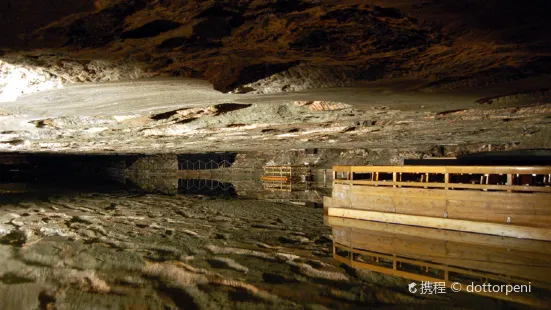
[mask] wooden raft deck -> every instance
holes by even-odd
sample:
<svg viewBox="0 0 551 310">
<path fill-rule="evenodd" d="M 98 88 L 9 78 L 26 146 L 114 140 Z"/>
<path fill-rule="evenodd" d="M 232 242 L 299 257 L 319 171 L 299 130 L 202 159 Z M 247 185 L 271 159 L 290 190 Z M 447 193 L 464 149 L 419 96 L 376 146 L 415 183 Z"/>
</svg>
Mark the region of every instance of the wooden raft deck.
<svg viewBox="0 0 551 310">
<path fill-rule="evenodd" d="M 327 215 L 331 216 L 453 230 L 513 237 L 551 241 L 551 167 L 491 167 L 463 166 L 334 166 L 333 171 L 334 176 L 332 197 L 325 197 L 324 202 Z"/>
</svg>

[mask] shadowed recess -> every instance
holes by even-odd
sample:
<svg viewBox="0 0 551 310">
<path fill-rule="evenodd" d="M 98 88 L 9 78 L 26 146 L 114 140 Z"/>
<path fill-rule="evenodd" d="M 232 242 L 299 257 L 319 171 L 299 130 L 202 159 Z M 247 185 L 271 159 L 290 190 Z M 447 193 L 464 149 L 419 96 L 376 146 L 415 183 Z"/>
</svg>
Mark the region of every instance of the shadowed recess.
<svg viewBox="0 0 551 310">
<path fill-rule="evenodd" d="M 155 20 L 140 27 L 132 30 L 126 31 L 121 34 L 121 38 L 131 38 L 135 39 L 144 38 L 154 37 L 164 32 L 177 28 L 182 24 L 168 20 Z"/>
</svg>

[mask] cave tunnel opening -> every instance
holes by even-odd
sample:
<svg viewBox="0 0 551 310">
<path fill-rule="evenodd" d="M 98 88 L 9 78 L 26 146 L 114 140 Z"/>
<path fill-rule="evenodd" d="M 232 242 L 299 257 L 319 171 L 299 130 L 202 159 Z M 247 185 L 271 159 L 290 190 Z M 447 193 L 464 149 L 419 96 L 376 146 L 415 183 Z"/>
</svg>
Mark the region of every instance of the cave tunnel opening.
<svg viewBox="0 0 551 310">
<path fill-rule="evenodd" d="M 213 175 L 199 177 L 195 176 L 178 175 L 178 171 L 185 170 L 201 171 L 210 173 L 232 167 L 236 160 L 238 153 L 230 152 L 223 152 L 217 153 L 169 154 L 69 154 L 45 153 L 0 153 L 0 199 L 6 198 L 8 194 L 16 194 L 27 195 L 37 193 L 50 195 L 54 193 L 108 191 L 127 191 L 152 193 L 219 196 L 236 196 L 235 188 L 231 182 L 219 180 L 209 179 Z"/>
<path fill-rule="evenodd" d="M 5 199 L 7 194 L 20 194 L 24 195 L 37 194 L 50 194 L 74 191 L 84 192 L 98 190 L 115 190 L 120 188 L 122 184 L 118 180 L 118 175 L 124 171 L 126 160 L 134 156 L 88 154 L 84 155 L 43 153 L 19 153 L 17 154 L 0 154 L 0 199 Z"/>
</svg>

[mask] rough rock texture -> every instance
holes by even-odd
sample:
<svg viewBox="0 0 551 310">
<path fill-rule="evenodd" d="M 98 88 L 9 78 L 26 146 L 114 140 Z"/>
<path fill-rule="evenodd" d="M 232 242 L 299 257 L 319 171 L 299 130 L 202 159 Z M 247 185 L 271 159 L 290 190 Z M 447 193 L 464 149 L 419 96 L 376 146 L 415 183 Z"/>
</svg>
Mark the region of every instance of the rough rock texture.
<svg viewBox="0 0 551 310">
<path fill-rule="evenodd" d="M 502 148 L 548 148 L 551 58 L 550 25 L 547 21 L 548 1 L 451 1 L 401 0 L 381 1 L 333 0 L 265 1 L 259 0 L 207 1 L 145 0 L 79 1 L 53 11 L 54 0 L 34 4 L 29 1 L 3 3 L 3 25 L 18 24 L 11 33 L 5 31 L 0 38 L 0 58 L 5 69 L 0 77 L 1 96 L 7 100 L 22 95 L 17 101 L 2 103 L 0 114 L 0 151 L 128 152 L 158 153 L 215 150 L 259 150 L 267 148 L 329 148 L 407 149 L 411 154 L 423 153 L 436 146 L 452 146 L 472 150 L 498 144 Z M 213 91 L 210 84 L 199 85 L 181 77 L 205 78 L 217 89 L 231 94 Z M 89 83 L 50 90 L 42 94 L 28 94 L 39 90 L 81 82 Z M 118 83 L 111 82 L 158 76 L 164 78 Z M 468 116 L 447 112 L 459 109 L 468 111 Z M 22 17 L 12 12 L 23 9 L 27 13 Z M 314 103 L 302 106 L 294 101 Z"/>
<path fill-rule="evenodd" d="M 57 76 L 52 74 L 41 68 L 34 68 L 30 66 L 23 66 L 21 65 L 15 66 L 0 60 L 0 102 L 15 101 L 20 95 L 62 87 L 62 80 Z"/>
<path fill-rule="evenodd" d="M 69 84 L 87 82 L 106 82 L 132 80 L 140 78 L 146 75 L 139 65 L 126 62 L 112 62 L 100 60 L 82 60 L 78 61 L 70 59 L 54 56 L 25 57 L 17 56 L 8 63 L 0 60 L 0 102 L 13 101 L 17 99 L 21 95 L 63 87 L 63 84 Z"/>
<path fill-rule="evenodd" d="M 289 69 L 251 83 L 240 86 L 233 90 L 234 93 L 246 93 L 250 92 L 260 94 L 278 93 L 284 91 L 299 91 L 318 88 L 343 87 L 354 85 L 360 80 L 352 68 L 329 67 L 323 66 L 315 66 L 302 63 Z"/>
<path fill-rule="evenodd" d="M 440 147 L 485 151 L 493 144 L 493 150 L 506 150 L 524 148 L 550 148 L 549 119 L 551 108 L 549 101 L 520 107 L 506 106 L 502 108 L 482 106 L 471 108 L 438 111 L 390 108 L 386 106 L 375 106 L 357 109 L 338 102 L 316 101 L 298 101 L 294 102 L 252 105 L 229 103 L 199 108 L 187 108 L 140 116 L 71 116 L 30 121 L 28 131 L 0 131 L 0 149 L 10 151 L 116 152 L 151 153 L 218 151 L 251 151 L 269 148 L 283 149 L 296 148 L 359 148 L 397 150 L 413 154 L 424 153 L 435 147 Z M 399 164 L 401 157 L 399 152 L 390 161 L 394 164 Z M 9 120 L 12 116 L 0 117 Z"/>
<path fill-rule="evenodd" d="M 124 192 L 109 194 L 94 192 L 44 197 L 39 200 L 27 196 L 3 201 L 0 211 L 0 305 L 2 309 L 18 310 L 35 309 L 333 309 L 355 309 L 369 307 L 471 308 L 484 302 L 486 309 L 497 309 L 504 304 L 474 296 L 471 301 L 460 294 L 447 294 L 446 298 L 410 295 L 404 280 L 390 277 L 385 281 L 346 268 L 332 259 L 331 229 L 323 224 L 323 210 L 256 200 L 203 199 L 199 197 L 155 195 Z"/>
<path fill-rule="evenodd" d="M 17 9 L 25 8 L 28 12 L 19 23 L 24 22 L 43 27 L 33 32 L 32 27 L 19 25 L 13 33 L 5 35 L 0 43 L 9 59 L 13 55 L 53 55 L 60 58 L 138 62 L 154 74 L 206 78 L 217 90 L 266 93 L 348 85 L 362 81 L 408 76 L 423 80 L 431 87 L 456 88 L 485 86 L 549 72 L 551 44 L 548 35 L 550 28 L 546 14 L 550 4 L 545 0 L 523 1 L 453 1 L 408 1 L 400 0 L 384 1 L 288 0 L 178 1 L 174 0 L 154 1 L 139 0 L 83 1 L 55 10 L 48 8 L 50 1 L 34 6 L 26 2 L 7 1 L 3 24 L 15 23 Z M 48 69 L 52 64 L 43 64 Z"/>
</svg>

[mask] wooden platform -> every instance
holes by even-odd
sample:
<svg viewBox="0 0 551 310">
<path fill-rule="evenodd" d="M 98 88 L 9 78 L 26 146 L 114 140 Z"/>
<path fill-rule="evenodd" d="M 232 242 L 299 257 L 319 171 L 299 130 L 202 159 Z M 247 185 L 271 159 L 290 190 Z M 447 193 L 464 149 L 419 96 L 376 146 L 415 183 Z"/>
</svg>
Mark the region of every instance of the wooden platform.
<svg viewBox="0 0 551 310">
<path fill-rule="evenodd" d="M 444 229 L 541 240 L 551 240 L 551 189 L 550 185 L 551 167 L 479 167 L 457 166 L 336 166 L 334 170 L 334 176 L 332 197 L 326 197 L 324 203 L 327 215 L 341 217 Z"/>
<path fill-rule="evenodd" d="M 311 182 L 311 168 L 308 166 L 264 166 L 263 168 L 264 172 L 261 179 L 264 189 L 274 191 L 284 191 L 289 192 L 308 189 Z"/>
<path fill-rule="evenodd" d="M 332 217 L 328 217 L 327 222 L 333 229 L 333 257 L 337 260 L 353 267 L 418 281 L 445 282 L 448 287 L 455 281 L 467 285 L 473 283 L 489 283 L 493 285 L 508 284 L 531 284 L 533 293 L 500 294 L 496 293 L 476 293 L 486 296 L 541 307 L 550 307 L 549 299 L 543 298 L 551 295 L 551 242 L 500 237 L 470 233 L 365 221 Z"/>
</svg>

